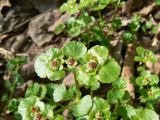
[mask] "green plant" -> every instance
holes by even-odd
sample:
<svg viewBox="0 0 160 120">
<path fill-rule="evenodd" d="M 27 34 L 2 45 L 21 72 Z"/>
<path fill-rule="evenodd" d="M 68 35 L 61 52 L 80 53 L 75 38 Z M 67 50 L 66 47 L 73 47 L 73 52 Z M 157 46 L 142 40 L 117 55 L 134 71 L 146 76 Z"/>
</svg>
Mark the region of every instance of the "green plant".
<svg viewBox="0 0 160 120">
<path fill-rule="evenodd" d="M 136 34 L 128 31 L 124 31 L 122 34 L 122 36 L 121 36 L 123 41 L 128 44 L 129 43 L 130 43 L 134 42 L 137 38 L 137 36 L 135 35 Z"/>
<path fill-rule="evenodd" d="M 160 98 L 159 77 L 154 73 L 147 69 L 146 64 L 148 62 L 154 63 L 158 61 L 153 52 L 142 47 L 136 47 L 137 54 L 134 59 L 138 64 L 137 70 L 132 82 L 135 88 L 136 99 L 132 100 L 129 93 L 126 89 L 128 85 L 123 77 L 120 76 L 121 72 L 121 67 L 115 59 L 111 57 L 109 49 L 109 37 L 122 30 L 122 39 L 126 44 L 133 43 L 137 38 L 138 33 L 141 29 L 144 32 L 155 29 L 155 27 L 149 20 L 143 23 L 140 15 L 134 15 L 131 21 L 125 28 L 128 29 L 123 31 L 124 26 L 122 26 L 121 18 L 114 14 L 110 22 L 106 22 L 100 12 L 109 5 L 113 5 L 116 12 L 122 0 L 69 0 L 60 7 L 60 12 L 67 12 L 71 14 L 77 13 L 76 18 L 73 14 L 65 23 L 61 23 L 54 31 L 54 35 L 58 35 L 63 34 L 72 38 L 76 38 L 77 41 L 72 41 L 68 43 L 62 48 L 50 48 L 47 52 L 43 53 L 36 58 L 34 66 L 35 67 L 35 71 L 40 78 L 51 80 L 46 84 L 34 83 L 28 87 L 23 98 L 16 98 L 10 99 L 7 108 L 8 112 L 13 112 L 16 119 L 21 120 L 62 120 L 66 119 L 65 117 L 70 120 L 74 119 L 77 120 L 120 120 L 118 119 L 127 120 L 159 120 L 159 116 L 156 112 L 157 106 L 160 102 Z M 67 87 L 62 81 L 68 73 L 73 73 L 74 77 L 73 85 Z M 9 68 L 13 71 L 20 68 L 10 66 Z M 109 29 L 105 34 L 104 30 L 105 26 Z M 15 63 L 20 66 L 21 61 Z M 67 116 L 62 115 L 67 111 Z M 19 72 L 13 73 L 17 76 Z M 95 17 L 92 13 L 96 13 Z M 102 95 L 96 93 L 102 93 Z"/>
<path fill-rule="evenodd" d="M 38 75 L 42 78 L 47 78 L 54 82 L 45 85 L 41 85 L 37 83 L 32 84 L 26 91 L 24 98 L 12 99 L 9 104 L 8 108 L 10 112 L 14 112 L 14 115 L 17 119 L 28 120 L 36 119 L 41 120 L 63 120 L 62 112 L 67 109 L 70 111 L 70 119 L 75 119 L 79 120 L 83 119 L 88 120 L 101 119 L 110 120 L 115 120 L 119 118 L 135 120 L 140 118 L 139 114 L 142 114 L 143 120 L 158 120 L 158 115 L 152 110 L 140 107 L 141 108 L 134 108 L 133 106 L 129 105 L 130 97 L 129 93 L 126 90 L 126 83 L 124 79 L 119 76 L 121 68 L 115 60 L 109 56 L 109 51 L 106 47 L 98 45 L 94 46 L 87 50 L 86 46 L 80 42 L 73 41 L 66 44 L 62 49 L 56 48 L 50 48 L 47 52 L 42 54 L 38 56 L 35 62 L 35 70 Z M 156 85 L 159 81 L 157 77 L 148 72 L 141 75 L 142 79 L 147 79 L 142 76 L 149 78 L 149 82 L 141 85 L 140 84 L 145 82 L 139 82 L 137 77 L 136 83 L 141 89 L 145 85 Z M 75 84 L 69 87 L 66 87 L 65 84 L 57 84 L 56 81 L 64 78 L 66 73 L 71 72 L 74 74 Z M 111 86 L 110 90 L 106 91 L 106 96 L 103 97 L 97 96 L 93 93 L 103 84 L 107 84 Z M 148 101 L 157 99 L 157 93 L 155 97 L 145 98 Z M 159 93 L 153 86 L 149 91 Z M 84 94 L 81 89 L 84 89 L 91 92 L 88 94 Z M 140 99 L 142 103 L 144 99 L 142 94 Z M 148 114 L 152 115 L 153 119 L 149 117 Z"/>
<path fill-rule="evenodd" d="M 73 14 L 79 11 L 79 10 L 82 11 L 86 9 L 92 9 L 90 10 L 96 11 L 104 9 L 107 5 L 112 4 L 114 4 L 118 2 L 118 4 L 120 0 L 80 0 L 78 4 L 78 1 L 76 0 L 68 0 L 66 4 L 65 2 L 60 8 L 60 11 L 63 12 L 67 12 L 71 14 Z"/>
<path fill-rule="evenodd" d="M 140 74 L 135 80 L 135 84 L 137 85 L 139 94 L 140 94 L 139 98 L 141 103 L 145 104 L 146 106 L 147 107 L 154 110 L 156 106 L 160 101 L 159 102 L 160 93 L 159 95 L 160 90 L 158 85 L 159 83 L 159 78 L 156 74 L 152 73 L 148 70 L 146 68 L 146 64 L 147 62 L 151 62 L 153 63 L 157 62 L 157 59 L 153 52 L 149 50 L 145 49 L 141 47 L 137 47 L 137 56 L 135 56 L 135 61 L 140 62 L 139 67 L 138 65 L 138 70 L 140 73 Z"/>
<path fill-rule="evenodd" d="M 158 0 L 154 0 L 157 6 L 158 5 L 159 6 L 160 5 L 160 1 Z"/>
<path fill-rule="evenodd" d="M 132 19 L 132 20 L 128 25 L 131 31 L 135 32 L 138 31 L 141 26 L 141 22 L 140 24 L 141 20 L 141 16 L 137 15 L 134 15 Z"/>
<path fill-rule="evenodd" d="M 17 57 L 9 59 L 6 65 L 6 67 L 9 73 L 8 74 L 8 79 L 4 81 L 4 86 L 6 87 L 7 91 L 5 94 L 4 93 L 1 99 L 2 102 L 6 102 L 6 104 L 9 104 L 10 100 L 14 97 L 15 97 L 15 95 L 16 87 L 22 85 L 23 82 L 24 84 L 24 82 L 23 78 L 19 72 L 21 65 L 25 63 L 26 62 L 26 58 L 24 57 Z M 7 108 L 7 106 L 5 106 L 3 110 L 6 110 Z M 11 102 L 15 103 L 15 99 L 12 101 Z M 13 109 L 15 108 L 10 107 Z"/>
</svg>

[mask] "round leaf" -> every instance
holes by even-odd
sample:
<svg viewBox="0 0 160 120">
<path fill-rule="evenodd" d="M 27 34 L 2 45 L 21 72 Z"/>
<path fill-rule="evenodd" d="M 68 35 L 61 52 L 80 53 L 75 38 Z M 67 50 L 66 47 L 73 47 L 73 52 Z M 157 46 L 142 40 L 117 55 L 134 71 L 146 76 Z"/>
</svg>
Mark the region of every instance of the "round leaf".
<svg viewBox="0 0 160 120">
<path fill-rule="evenodd" d="M 87 54 L 92 55 L 90 56 L 95 56 L 97 58 L 98 64 L 102 65 L 103 64 L 104 64 L 107 59 L 108 55 L 109 52 L 107 48 L 103 46 L 95 45 L 97 46 L 95 46 L 90 49 L 89 49 Z"/>
<path fill-rule="evenodd" d="M 55 89 L 53 94 L 53 98 L 55 102 L 59 102 L 59 101 L 63 100 L 64 96 L 65 98 L 66 92 L 67 94 L 66 88 L 64 84 L 59 85 L 56 89 Z"/>
<path fill-rule="evenodd" d="M 72 107 L 73 112 L 75 116 L 83 116 L 87 114 L 90 110 L 92 106 L 92 99 L 90 95 L 87 95 L 83 97 L 76 105 Z"/>
<path fill-rule="evenodd" d="M 84 44 L 80 42 L 73 41 L 64 46 L 63 50 L 65 55 L 74 59 L 78 59 L 86 54 L 87 50 L 87 49 Z"/>
<path fill-rule="evenodd" d="M 111 59 L 109 60 L 108 60 L 106 64 L 100 69 L 98 74 L 100 82 L 105 83 L 110 83 L 117 80 L 120 74 L 120 69 L 121 71 L 120 67 L 116 61 L 112 59 Z"/>
</svg>

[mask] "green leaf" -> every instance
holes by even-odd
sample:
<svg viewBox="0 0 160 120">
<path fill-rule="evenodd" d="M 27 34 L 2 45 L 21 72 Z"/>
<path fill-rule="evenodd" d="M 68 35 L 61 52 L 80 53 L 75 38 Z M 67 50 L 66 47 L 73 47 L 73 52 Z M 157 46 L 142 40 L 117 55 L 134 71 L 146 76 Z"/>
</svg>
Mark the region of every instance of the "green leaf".
<svg viewBox="0 0 160 120">
<path fill-rule="evenodd" d="M 136 21 L 134 21 L 128 24 L 128 25 L 132 32 L 133 31 L 135 32 L 138 31 L 140 27 L 140 23 Z"/>
<path fill-rule="evenodd" d="M 160 0 L 155 0 L 156 5 L 160 6 Z"/>
<path fill-rule="evenodd" d="M 65 120 L 65 119 L 63 115 L 57 115 L 54 120 Z"/>
<path fill-rule="evenodd" d="M 25 97 L 34 96 L 36 96 L 39 92 L 39 84 L 37 83 L 32 84 L 26 91 L 25 96 Z"/>
<path fill-rule="evenodd" d="M 112 22 L 112 26 L 114 30 L 115 29 L 116 30 L 121 28 L 122 27 L 122 23 L 120 19 L 117 17 L 115 17 Z"/>
<path fill-rule="evenodd" d="M 91 56 L 96 58 L 98 62 L 99 65 L 103 65 L 107 59 L 108 57 L 109 52 L 107 48 L 103 46 L 102 46 L 97 45 L 93 47 L 88 50 L 87 54 L 91 55 Z"/>
<path fill-rule="evenodd" d="M 40 54 L 42 55 L 38 56 L 35 62 L 34 67 L 35 67 L 35 71 L 39 77 L 43 78 L 47 77 L 47 73 L 45 72 L 47 69 L 47 65 L 48 61 L 47 56 L 46 54 Z"/>
<path fill-rule="evenodd" d="M 117 99 L 116 96 L 115 96 L 113 91 L 111 90 L 110 89 L 107 93 L 107 98 L 109 102 L 110 103 L 114 103 L 112 104 L 117 103 Z"/>
<path fill-rule="evenodd" d="M 47 59 L 50 61 L 56 58 L 60 58 L 59 59 L 63 58 L 64 54 L 63 56 L 63 51 L 61 49 L 57 48 L 51 48 L 47 51 L 46 56 L 47 54 Z"/>
<path fill-rule="evenodd" d="M 50 69 L 47 69 L 49 70 L 45 72 L 47 72 L 47 76 L 51 81 L 58 80 L 62 79 L 65 75 L 65 71 L 61 70 L 62 71 L 54 71 Z"/>
<path fill-rule="evenodd" d="M 134 107 L 133 107 L 129 105 L 121 105 L 123 106 L 119 106 L 117 110 L 118 114 L 121 116 L 123 116 L 121 117 L 125 120 L 130 119 L 135 115 L 136 115 L 136 111 L 135 111 Z"/>
<path fill-rule="evenodd" d="M 147 109 L 142 110 L 144 109 L 138 111 L 140 112 L 132 118 L 134 119 L 130 119 L 133 120 L 159 120 L 159 118 L 158 114 L 154 111 Z"/>
<path fill-rule="evenodd" d="M 92 88 L 90 89 L 95 90 L 100 87 L 100 84 L 97 79 L 96 76 L 90 75 L 89 74 L 84 72 L 80 70 L 76 72 L 76 78 L 81 85 L 87 85 L 85 86 Z"/>
<path fill-rule="evenodd" d="M 57 88 L 56 87 L 53 94 L 53 98 L 55 102 L 58 102 L 64 99 L 66 95 L 67 91 L 66 92 L 66 88 L 64 84 L 59 85 Z"/>
<path fill-rule="evenodd" d="M 119 80 L 113 82 L 112 84 L 114 88 L 119 88 L 117 89 L 126 88 L 126 82 L 123 78 L 119 78 Z"/>
<path fill-rule="evenodd" d="M 105 8 L 106 6 L 112 2 L 112 0 L 99 0 L 97 1 L 96 1 L 92 8 L 94 11 L 101 10 Z"/>
<path fill-rule="evenodd" d="M 26 64 L 26 58 L 24 57 L 16 57 L 14 58 L 13 58 L 8 61 L 6 66 L 8 70 L 13 71 L 11 72 L 15 72 L 19 69 L 20 65 L 24 64 L 25 62 Z"/>
<path fill-rule="evenodd" d="M 50 98 L 53 98 L 53 93 L 55 89 L 55 87 L 56 89 L 58 85 L 53 83 L 48 84 L 46 85 L 47 89 L 47 96 L 48 94 Z"/>
<path fill-rule="evenodd" d="M 57 36 L 58 35 L 61 33 L 62 33 L 62 32 L 65 28 L 66 27 L 64 23 L 59 24 L 55 29 L 54 32 Z"/>
<path fill-rule="evenodd" d="M 86 54 L 87 50 L 87 49 L 84 44 L 80 42 L 73 41 L 71 42 L 70 42 L 66 45 L 63 47 L 64 54 L 68 57 L 70 57 L 74 59 L 78 59 L 82 57 Z"/>
<path fill-rule="evenodd" d="M 71 14 L 75 14 L 78 10 L 78 5 L 76 4 L 76 0 L 68 0 L 67 3 L 62 4 L 60 8 L 60 11 L 63 12 L 67 12 Z"/>
<path fill-rule="evenodd" d="M 151 21 L 147 21 L 145 25 L 146 30 L 147 29 L 151 29 L 153 27 L 153 23 Z"/>
<path fill-rule="evenodd" d="M 79 8 L 82 9 L 86 8 L 87 7 L 91 4 L 92 0 L 80 0 Z"/>
<path fill-rule="evenodd" d="M 63 53 L 60 49 L 56 48 L 52 48 L 48 50 L 46 54 L 44 54 L 44 53 L 37 57 L 37 59 L 36 59 L 34 67 L 35 67 L 35 71 L 38 75 L 39 76 L 42 78 L 45 78 L 46 77 L 51 80 L 58 80 L 62 79 L 65 75 L 65 71 L 63 69 L 63 65 L 62 65 L 64 61 L 62 58 L 63 58 Z M 55 66 L 51 65 L 54 63 Z"/>
<path fill-rule="evenodd" d="M 136 56 L 135 56 L 134 60 L 138 62 L 144 62 L 142 63 L 151 62 L 153 63 L 157 62 L 157 58 L 152 51 L 145 49 L 142 47 L 138 47 L 137 46 L 136 51 L 138 55 Z"/>
<path fill-rule="evenodd" d="M 10 100 L 8 105 L 8 109 L 11 113 L 12 112 L 18 108 L 19 101 L 16 99 L 14 98 Z"/>
<path fill-rule="evenodd" d="M 125 43 L 129 43 L 134 42 L 137 38 L 135 34 L 127 31 L 124 31 L 122 34 L 122 38 Z"/>
<path fill-rule="evenodd" d="M 103 115 L 103 117 L 102 118 L 106 120 L 109 120 L 111 114 L 109 110 L 110 108 L 110 106 L 107 101 L 103 99 L 98 97 L 94 97 L 93 100 L 93 106 L 89 114 L 89 118 L 92 119 L 98 118 L 97 117 L 98 113 L 102 113 Z"/>
<path fill-rule="evenodd" d="M 120 73 L 121 68 L 120 67 L 117 62 L 113 59 L 109 59 L 111 60 L 108 60 L 104 66 L 100 69 L 98 74 L 99 78 L 99 81 L 103 83 L 110 83 L 114 81 L 118 80 Z"/>
<path fill-rule="evenodd" d="M 45 85 L 42 85 L 39 90 L 39 96 L 40 100 L 44 99 L 47 93 L 47 89 Z"/>
<path fill-rule="evenodd" d="M 54 117 L 53 110 L 55 106 L 52 104 L 45 104 L 45 109 L 42 111 L 41 111 L 44 118 L 48 118 L 49 120 L 53 120 Z"/>
<path fill-rule="evenodd" d="M 77 116 L 83 116 L 87 114 L 91 109 L 92 105 L 92 99 L 90 95 L 87 95 L 83 97 L 76 105 L 71 108 L 73 112 L 74 115 Z"/>
<path fill-rule="evenodd" d="M 33 119 L 31 115 L 31 109 L 36 103 L 37 102 L 39 101 L 38 97 L 34 96 L 32 96 L 21 100 L 19 105 L 18 108 L 18 113 L 20 113 L 22 117 L 22 120 L 32 120 Z"/>
</svg>

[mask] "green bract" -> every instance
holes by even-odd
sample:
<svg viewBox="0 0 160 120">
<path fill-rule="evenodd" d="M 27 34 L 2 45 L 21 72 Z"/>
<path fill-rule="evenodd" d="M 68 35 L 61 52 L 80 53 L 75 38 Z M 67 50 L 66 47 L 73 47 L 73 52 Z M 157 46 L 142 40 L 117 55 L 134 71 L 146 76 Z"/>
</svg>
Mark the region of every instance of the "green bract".
<svg viewBox="0 0 160 120">
<path fill-rule="evenodd" d="M 39 76 L 42 78 L 46 78 L 46 77 L 51 80 L 58 80 L 64 77 L 65 75 L 65 71 L 63 69 L 62 63 L 64 62 L 62 58 L 63 58 L 63 53 L 60 49 L 56 48 L 51 48 L 46 52 L 48 53 L 44 53 L 37 57 L 36 61 L 35 62 L 35 71 L 38 75 Z"/>
</svg>

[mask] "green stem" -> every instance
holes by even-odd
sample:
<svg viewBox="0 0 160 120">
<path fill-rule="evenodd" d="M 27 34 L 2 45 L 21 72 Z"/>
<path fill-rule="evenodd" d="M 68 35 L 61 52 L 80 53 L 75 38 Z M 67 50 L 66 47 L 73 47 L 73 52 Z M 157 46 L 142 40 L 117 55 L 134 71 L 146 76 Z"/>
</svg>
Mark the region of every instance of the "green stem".
<svg viewBox="0 0 160 120">
<path fill-rule="evenodd" d="M 11 92 L 9 98 L 9 102 L 11 100 L 15 91 L 17 85 L 17 81 L 15 79 L 13 85 L 13 90 Z"/>
<path fill-rule="evenodd" d="M 93 97 L 93 90 L 91 90 L 90 93 L 91 97 Z"/>
<path fill-rule="evenodd" d="M 115 113 L 118 107 L 119 102 L 118 100 L 114 108 L 114 111 Z"/>
<path fill-rule="evenodd" d="M 8 100 L 9 102 L 11 100 L 13 96 L 17 85 L 17 81 L 15 80 L 14 79 L 13 88 L 13 89 L 10 94 Z M 6 105 L 3 110 L 5 112 L 7 108 L 7 105 Z"/>
<path fill-rule="evenodd" d="M 75 83 L 77 91 L 76 92 L 76 100 L 79 100 L 81 95 L 80 93 L 80 89 L 78 81 L 77 82 L 75 71 L 74 73 Z"/>
<path fill-rule="evenodd" d="M 65 106 L 64 106 L 61 108 L 55 111 L 54 110 L 54 114 L 60 113 L 61 112 L 65 110 L 66 109 L 67 109 L 72 106 L 76 104 L 78 101 L 74 100 L 76 101 L 71 102 L 69 105 Z"/>
<path fill-rule="evenodd" d="M 101 23 L 103 19 L 100 11 L 98 11 L 99 19 L 100 17 L 100 21 Z"/>
</svg>

